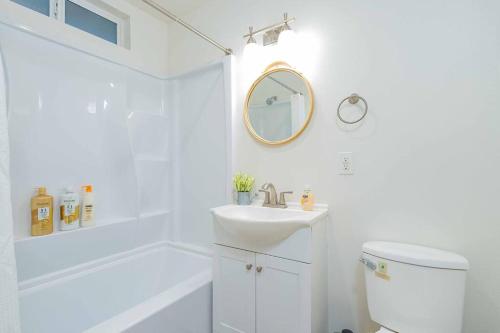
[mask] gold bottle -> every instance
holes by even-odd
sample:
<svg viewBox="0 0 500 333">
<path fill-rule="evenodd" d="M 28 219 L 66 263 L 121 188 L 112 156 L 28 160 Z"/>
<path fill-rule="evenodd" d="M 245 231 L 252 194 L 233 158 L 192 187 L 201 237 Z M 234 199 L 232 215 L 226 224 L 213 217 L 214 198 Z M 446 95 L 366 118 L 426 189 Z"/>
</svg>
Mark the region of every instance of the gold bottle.
<svg viewBox="0 0 500 333">
<path fill-rule="evenodd" d="M 46 235 L 53 232 L 53 197 L 47 194 L 45 187 L 39 187 L 37 190 L 37 194 L 31 200 L 31 236 L 37 236 Z"/>
</svg>

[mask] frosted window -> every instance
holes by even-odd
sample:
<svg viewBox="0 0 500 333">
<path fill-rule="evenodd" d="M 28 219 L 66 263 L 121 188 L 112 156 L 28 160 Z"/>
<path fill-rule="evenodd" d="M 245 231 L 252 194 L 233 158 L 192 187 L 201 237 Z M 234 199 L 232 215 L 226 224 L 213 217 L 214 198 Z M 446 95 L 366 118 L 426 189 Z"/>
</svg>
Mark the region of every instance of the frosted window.
<svg viewBox="0 0 500 333">
<path fill-rule="evenodd" d="M 50 0 L 12 0 L 12 1 L 21 5 L 28 8 L 43 14 L 47 16 L 49 16 L 50 12 Z"/>
<path fill-rule="evenodd" d="M 118 24 L 68 0 L 65 1 L 65 22 L 70 25 L 113 43 L 118 44 Z"/>
</svg>

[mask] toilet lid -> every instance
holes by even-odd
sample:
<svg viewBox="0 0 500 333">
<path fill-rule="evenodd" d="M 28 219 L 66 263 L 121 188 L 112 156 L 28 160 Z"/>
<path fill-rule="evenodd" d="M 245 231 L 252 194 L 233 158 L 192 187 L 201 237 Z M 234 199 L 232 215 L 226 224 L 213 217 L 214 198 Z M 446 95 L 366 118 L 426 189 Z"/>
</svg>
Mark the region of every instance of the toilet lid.
<svg viewBox="0 0 500 333">
<path fill-rule="evenodd" d="M 460 255 L 450 252 L 442 250 L 416 245 L 393 242 L 377 241 L 371 241 L 363 244 L 362 248 L 363 252 L 378 257 L 402 263 L 426 267 L 443 269 L 468 270 L 469 266 L 467 259 Z"/>
<path fill-rule="evenodd" d="M 379 330 L 375 333 L 394 333 L 394 331 L 392 331 L 384 327 L 381 327 L 380 330 Z"/>
</svg>

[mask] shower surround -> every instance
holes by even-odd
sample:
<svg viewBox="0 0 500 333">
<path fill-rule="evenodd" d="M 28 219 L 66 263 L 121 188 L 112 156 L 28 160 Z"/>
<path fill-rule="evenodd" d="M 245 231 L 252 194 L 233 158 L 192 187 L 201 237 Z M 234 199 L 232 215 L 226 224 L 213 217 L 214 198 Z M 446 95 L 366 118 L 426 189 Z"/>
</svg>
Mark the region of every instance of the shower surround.
<svg viewBox="0 0 500 333">
<path fill-rule="evenodd" d="M 8 84 L 8 124 L 10 137 L 12 198 L 15 244 L 21 306 L 21 325 L 26 332 L 37 330 L 29 322 L 38 322 L 45 314 L 33 310 L 40 307 L 55 308 L 69 302 L 78 308 L 81 318 L 75 326 L 65 326 L 65 332 L 88 330 L 98 332 L 100 327 L 122 327 L 118 331 L 135 327 L 154 329 L 147 321 L 142 327 L 131 309 L 141 305 L 157 314 L 160 309 L 169 309 L 163 317 L 154 315 L 154 323 L 170 322 L 181 313 L 184 306 L 195 299 L 201 311 L 211 318 L 211 290 L 210 249 L 211 237 L 209 208 L 230 201 L 231 113 L 231 74 L 232 58 L 228 57 L 188 73 L 168 78 L 155 77 L 50 41 L 0 23 L 0 42 L 4 52 Z M 96 226 L 64 232 L 60 231 L 41 237 L 30 237 L 29 199 L 35 186 L 45 185 L 56 198 L 66 185 L 77 187 L 84 184 L 93 184 L 95 191 Z M 135 285 L 135 280 L 125 279 L 113 288 L 107 279 L 118 280 L 133 272 L 156 280 Z M 58 320 L 43 323 L 43 329 L 52 332 Z M 162 276 L 178 276 L 166 285 L 161 284 Z M 163 306 L 150 304 L 159 298 L 163 299 Z M 117 315 L 121 324 L 109 320 Z M 119 302 L 127 306 L 114 307 Z M 102 312 L 93 313 L 102 306 Z"/>
</svg>

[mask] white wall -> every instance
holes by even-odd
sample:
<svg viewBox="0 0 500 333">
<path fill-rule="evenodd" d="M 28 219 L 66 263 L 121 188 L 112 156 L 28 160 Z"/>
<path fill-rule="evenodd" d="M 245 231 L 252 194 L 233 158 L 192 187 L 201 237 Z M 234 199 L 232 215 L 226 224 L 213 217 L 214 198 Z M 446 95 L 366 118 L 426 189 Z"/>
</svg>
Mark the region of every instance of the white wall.
<svg viewBox="0 0 500 333">
<path fill-rule="evenodd" d="M 500 101 L 498 94 L 500 87 L 500 4 L 494 0 L 466 1 L 367 1 L 217 0 L 185 17 L 192 24 L 234 50 L 237 56 L 239 81 L 237 111 L 234 117 L 234 168 L 255 174 L 258 185 L 267 180 L 274 182 L 282 190 L 293 189 L 297 199 L 305 184 L 311 184 L 320 202 L 328 203 L 331 209 L 330 248 L 330 329 L 353 328 L 357 332 L 366 332 L 369 325 L 363 288 L 362 270 L 357 261 L 362 243 L 368 240 L 392 240 L 422 244 L 455 251 L 466 256 L 472 264 L 467 286 L 464 333 L 494 333 L 498 331 L 498 315 L 500 311 L 500 269 L 497 264 L 500 253 L 500 211 L 498 203 L 500 156 Z M 243 35 L 250 25 L 261 27 L 278 21 L 285 10 L 298 19 L 293 28 L 317 42 L 316 47 L 308 47 L 296 64 L 311 80 L 316 99 L 316 112 L 308 129 L 297 141 L 281 147 L 266 147 L 255 142 L 247 133 L 242 121 L 242 106 L 252 64 L 242 59 Z M 221 57 L 221 52 L 179 27 L 169 26 L 169 67 L 172 73 Z M 359 128 L 344 128 L 337 123 L 335 114 L 338 101 L 355 91 L 367 99 L 371 107 L 367 119 Z M 354 153 L 355 176 L 337 176 L 336 153 L 349 150 Z"/>
<path fill-rule="evenodd" d="M 130 17 L 130 49 L 117 46 L 92 35 L 14 3 L 9 0 L 0 0 L 0 21 L 12 25 L 29 32 L 71 47 L 135 69 L 160 77 L 165 77 L 167 72 L 167 56 L 168 52 L 167 41 L 167 25 L 165 21 L 158 18 L 125 1 L 119 0 L 101 0 Z"/>
</svg>

